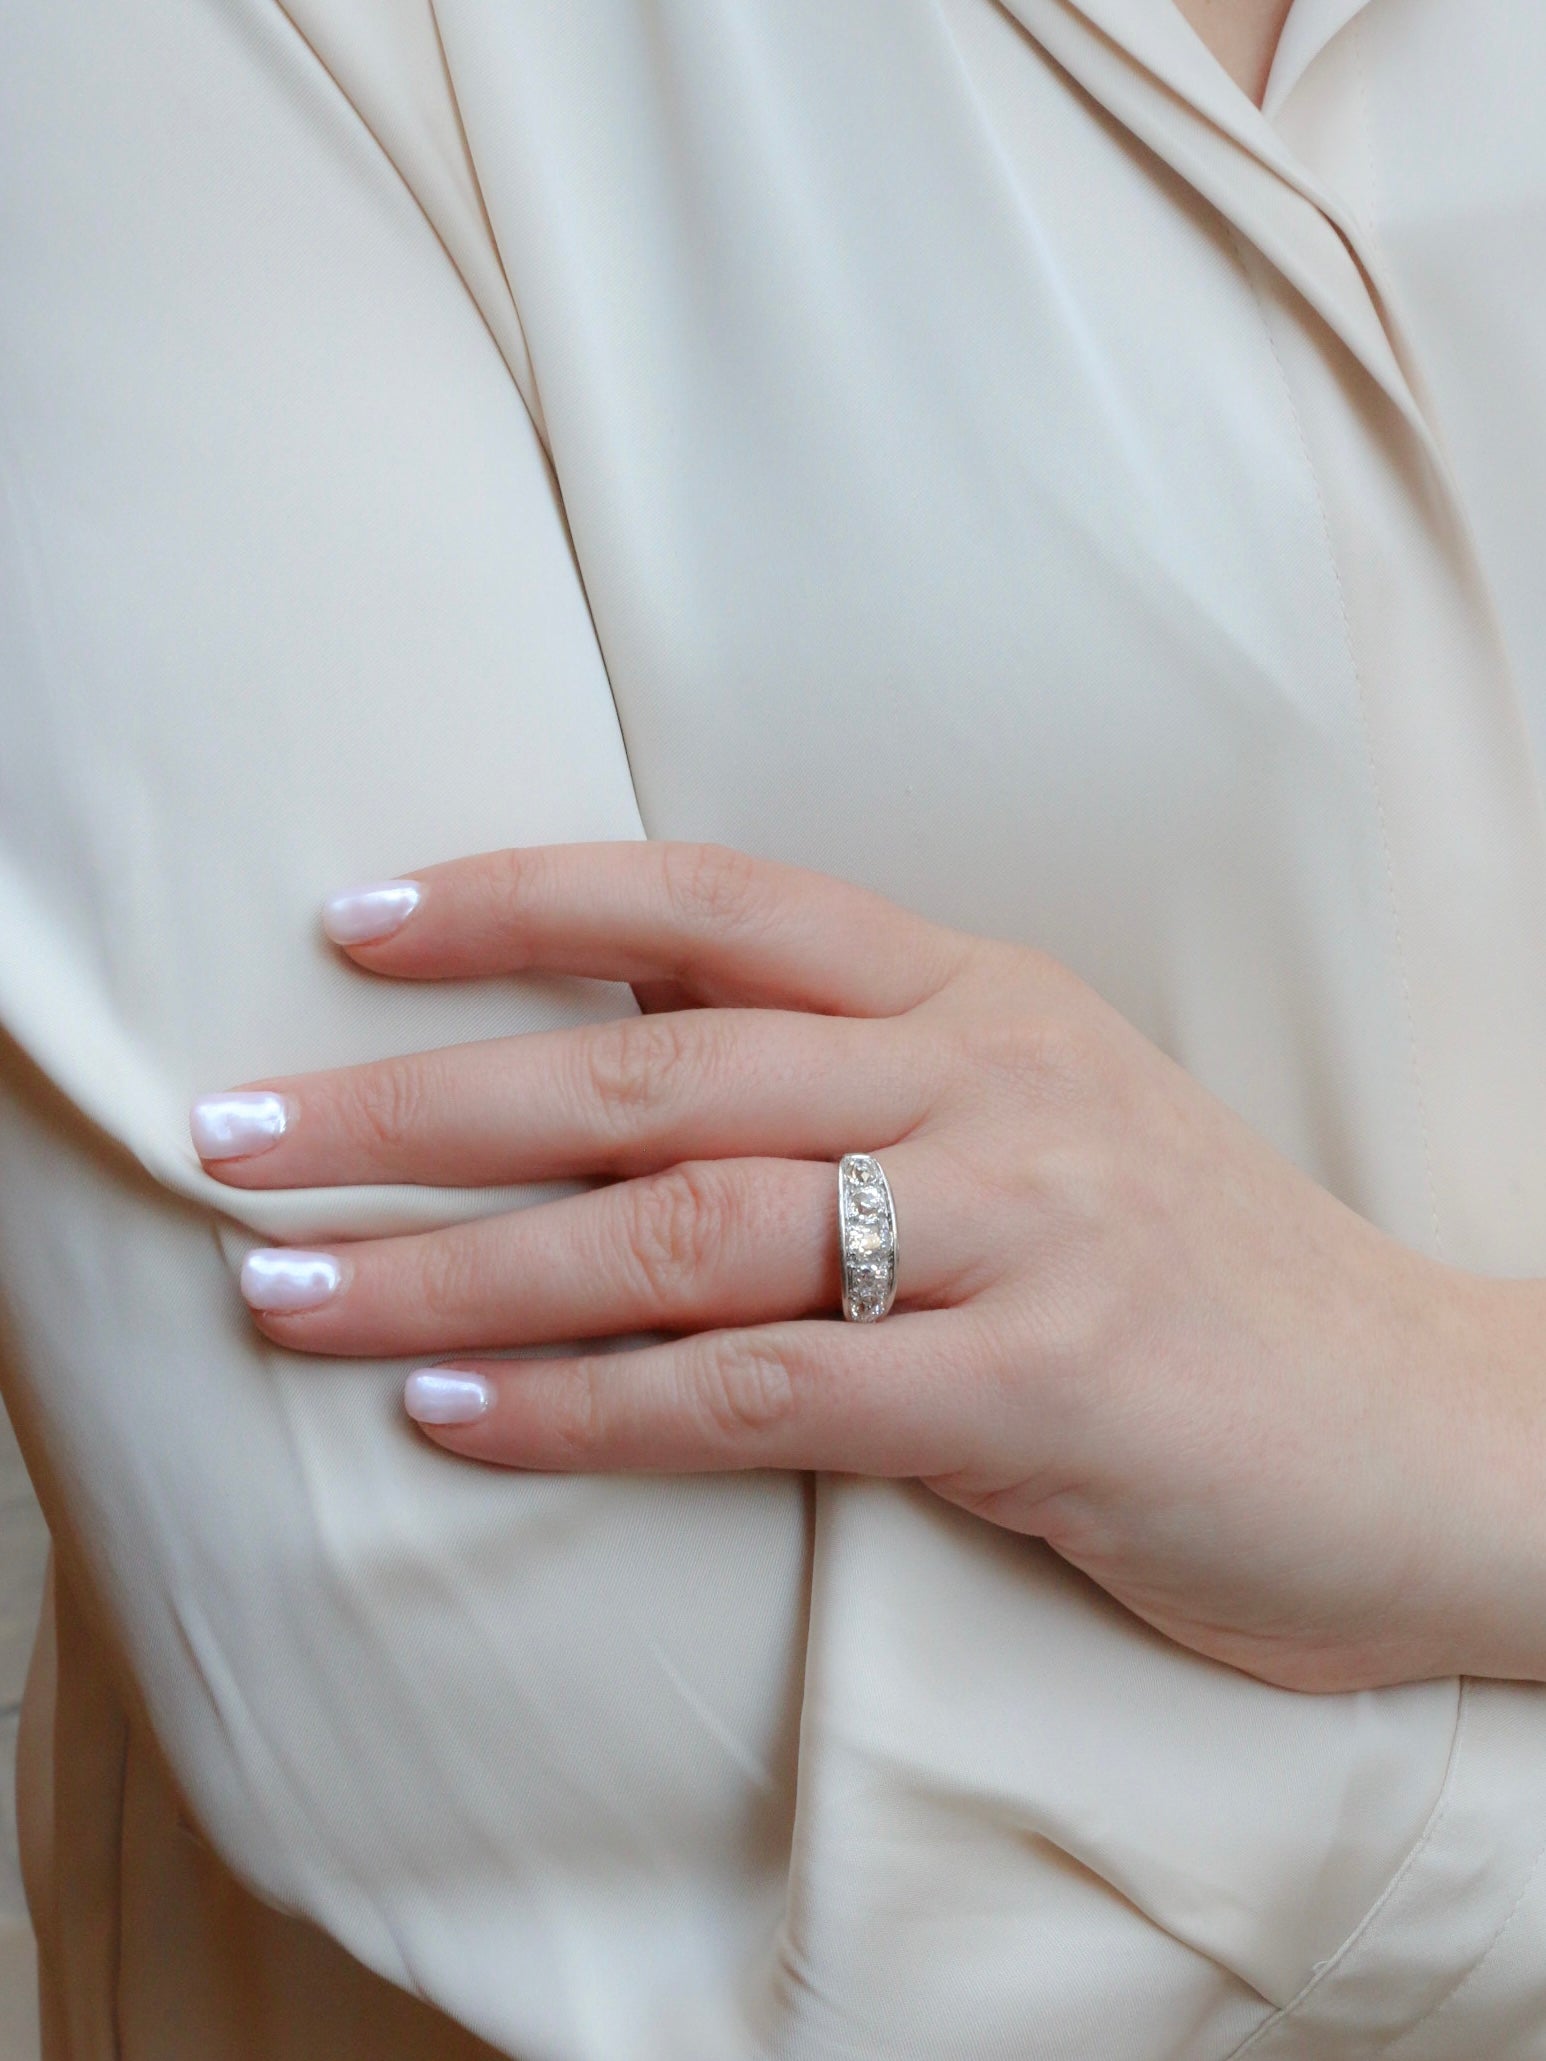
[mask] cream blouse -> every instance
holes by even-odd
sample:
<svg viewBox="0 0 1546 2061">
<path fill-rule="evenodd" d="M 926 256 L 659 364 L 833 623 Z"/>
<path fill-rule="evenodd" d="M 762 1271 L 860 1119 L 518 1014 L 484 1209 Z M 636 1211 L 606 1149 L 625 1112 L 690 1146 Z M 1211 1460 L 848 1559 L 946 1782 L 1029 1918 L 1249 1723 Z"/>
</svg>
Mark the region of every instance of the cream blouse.
<svg viewBox="0 0 1546 2061">
<path fill-rule="evenodd" d="M 1410 1245 L 1484 1273 L 1546 1273 L 1546 826 L 1536 754 L 1546 753 L 1546 11 L 1532 0 L 1295 0 L 1259 111 L 1164 0 L 100 0 L 0 10 L 0 1185 L 6 1393 L 55 1536 L 57 1579 L 30 1686 L 21 1803 L 53 2061 L 1166 2061 L 1523 2061 L 1546 2055 L 1546 1687 L 1448 1680 L 1333 1697 L 1283 1692 L 1168 1644 L 1050 1554 L 905 1486 L 834 1477 L 542 1478 L 454 1463 L 403 1421 L 399 1365 L 288 1356 L 256 1335 L 233 1278 L 252 1244 L 421 1227 L 536 1200 L 537 1190 L 229 1190 L 200 1171 L 185 1126 L 193 1094 L 253 1077 L 619 1013 L 628 991 L 572 981 L 387 984 L 355 972 L 320 940 L 318 904 L 334 888 L 471 851 L 564 838 L 709 837 L 858 879 L 953 924 L 1050 948 L 1316 1178 Z"/>
</svg>

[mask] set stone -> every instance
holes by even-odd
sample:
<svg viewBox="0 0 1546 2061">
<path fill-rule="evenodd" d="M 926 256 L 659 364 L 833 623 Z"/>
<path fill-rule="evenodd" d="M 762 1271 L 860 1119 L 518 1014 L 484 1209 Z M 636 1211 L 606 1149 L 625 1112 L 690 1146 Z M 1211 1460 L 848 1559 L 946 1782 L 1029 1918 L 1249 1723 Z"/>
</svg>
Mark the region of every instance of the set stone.
<svg viewBox="0 0 1546 2061">
<path fill-rule="evenodd" d="M 890 1230 L 885 1191 L 877 1162 L 867 1155 L 851 1157 L 845 1168 L 845 1210 L 847 1217 L 845 1248 L 850 1308 L 855 1316 L 869 1320 L 878 1317 L 885 1303 L 892 1268 L 888 1249 Z"/>
</svg>

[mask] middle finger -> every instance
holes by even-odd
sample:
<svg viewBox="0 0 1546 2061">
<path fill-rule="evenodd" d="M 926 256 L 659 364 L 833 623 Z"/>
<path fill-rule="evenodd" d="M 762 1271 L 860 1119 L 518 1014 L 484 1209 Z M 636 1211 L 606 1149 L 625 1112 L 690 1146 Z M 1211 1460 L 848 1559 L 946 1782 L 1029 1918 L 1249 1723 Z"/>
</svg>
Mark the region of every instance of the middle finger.
<svg viewBox="0 0 1546 2061">
<path fill-rule="evenodd" d="M 836 1018 L 766 1010 L 692 1009 L 452 1046 L 309 1074 L 269 1079 L 199 1099 L 190 1117 L 194 1144 L 211 1175 L 242 1188 L 393 1182 L 476 1186 L 587 1175 L 628 1174 L 690 1158 L 767 1153 L 792 1158 L 832 1157 L 905 1134 L 927 1113 L 930 1073 L 919 1037 L 892 1021 Z"/>
</svg>

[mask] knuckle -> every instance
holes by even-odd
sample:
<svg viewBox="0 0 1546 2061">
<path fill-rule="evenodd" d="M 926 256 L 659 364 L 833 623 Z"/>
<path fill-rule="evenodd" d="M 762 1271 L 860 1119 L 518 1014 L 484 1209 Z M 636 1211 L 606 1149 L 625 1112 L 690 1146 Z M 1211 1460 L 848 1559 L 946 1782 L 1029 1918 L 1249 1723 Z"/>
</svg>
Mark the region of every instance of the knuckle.
<svg viewBox="0 0 1546 2061">
<path fill-rule="evenodd" d="M 485 855 L 486 879 L 492 921 L 504 928 L 516 926 L 529 908 L 540 882 L 545 861 L 540 851 L 515 845 Z"/>
<path fill-rule="evenodd" d="M 1047 1411 L 1049 1432 L 1065 1422 L 1068 1414 L 1089 1411 L 1099 1414 L 1108 1370 L 1119 1362 L 1118 1342 L 1112 1331 L 1109 1314 L 1079 1268 L 1066 1265 L 1051 1267 L 1037 1286 L 1023 1314 L 1018 1367 L 1030 1371 L 1041 1406 Z"/>
<path fill-rule="evenodd" d="M 694 1387 L 705 1428 L 711 1435 L 731 1443 L 775 1430 L 789 1419 L 795 1407 L 796 1391 L 790 1365 L 773 1347 L 745 1338 L 705 1341 L 698 1359 Z"/>
<path fill-rule="evenodd" d="M 1038 1152 L 1032 1171 L 1035 1189 L 1047 1214 L 1055 1221 L 1060 1238 L 1085 1248 L 1108 1233 L 1116 1215 L 1113 1205 L 1118 1165 L 1104 1137 L 1081 1131 L 1077 1134 L 1049 1139 Z"/>
<path fill-rule="evenodd" d="M 631 1184 L 631 1215 L 627 1243 L 648 1295 L 656 1305 L 670 1309 L 688 1299 L 719 1262 L 730 1236 L 732 1205 L 724 1180 L 708 1163 L 684 1163 Z"/>
<path fill-rule="evenodd" d="M 379 1061 L 349 1076 L 344 1116 L 351 1135 L 367 1144 L 374 1153 L 394 1159 L 422 1126 L 428 1097 L 422 1069 L 409 1059 Z"/>
<path fill-rule="evenodd" d="M 416 1298 L 430 1319 L 460 1320 L 479 1307 L 487 1292 L 486 1271 L 478 1244 L 461 1231 L 427 1235 L 420 1252 Z"/>
<path fill-rule="evenodd" d="M 1060 1010 L 1037 1010 L 1002 1020 L 971 1033 L 976 1063 L 991 1075 L 1044 1102 L 1067 1103 L 1081 1100 L 1093 1083 L 1096 1057 L 1084 1026 Z"/>
<path fill-rule="evenodd" d="M 602 1440 L 603 1425 L 596 1371 L 581 1361 L 557 1390 L 544 1417 L 544 1444 L 558 1467 L 580 1469 L 593 1462 Z"/>
<path fill-rule="evenodd" d="M 687 1058 L 683 1033 L 672 1012 L 603 1025 L 581 1045 L 584 1073 L 582 1093 L 613 1134 L 632 1138 L 645 1118 L 674 1105 Z"/>
<path fill-rule="evenodd" d="M 689 933 L 740 929 L 756 915 L 760 869 L 755 858 L 733 847 L 711 843 L 672 843 L 661 846 L 663 883 L 668 906 L 674 919 Z"/>
</svg>

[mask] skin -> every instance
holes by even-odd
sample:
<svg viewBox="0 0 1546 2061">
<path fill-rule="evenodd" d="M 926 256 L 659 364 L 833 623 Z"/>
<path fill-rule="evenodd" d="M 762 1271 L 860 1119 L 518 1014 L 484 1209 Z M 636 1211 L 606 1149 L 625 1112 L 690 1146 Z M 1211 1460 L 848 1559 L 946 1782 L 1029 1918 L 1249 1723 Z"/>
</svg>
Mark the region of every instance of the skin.
<svg viewBox="0 0 1546 2061">
<path fill-rule="evenodd" d="M 493 1404 L 478 1422 L 426 1431 L 448 1453 L 528 1469 L 589 1472 L 777 1467 L 913 1478 L 987 1521 L 1044 1540 L 1151 1624 L 1187 1646 L 1287 1688 L 1344 1689 L 1461 1673 L 1546 1680 L 1542 1617 L 1546 1283 L 1489 1279 L 1442 1265 L 1386 1236 L 1282 1156 L 1065 967 L 1039 951 L 942 928 L 845 882 L 708 846 L 646 842 L 511 849 L 420 869 L 420 904 L 391 938 L 349 948 L 354 964 L 384 979 L 452 979 L 539 971 L 631 982 L 648 1014 L 616 1023 L 507 1038 L 245 1086 L 281 1095 L 289 1122 L 261 1154 L 206 1162 L 212 1175 L 238 1188 L 391 1181 L 470 1185 L 596 1175 L 590 1191 L 430 1233 L 336 1245 L 343 1285 L 319 1309 L 253 1319 L 279 1345 L 312 1354 L 430 1355 L 488 1378 Z M 896 1200 L 899 1269 L 896 1308 L 878 1325 L 840 1320 L 834 1161 L 854 1148 L 879 1152 Z M 659 1345 L 512 1361 L 475 1355 L 646 1331 L 670 1334 Z"/>
<path fill-rule="evenodd" d="M 1232 78 L 1259 108 L 1262 102 L 1273 59 L 1292 0 L 1174 0 L 1183 15 Z"/>
</svg>

